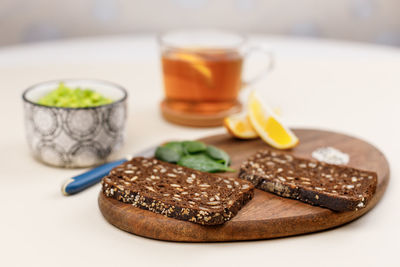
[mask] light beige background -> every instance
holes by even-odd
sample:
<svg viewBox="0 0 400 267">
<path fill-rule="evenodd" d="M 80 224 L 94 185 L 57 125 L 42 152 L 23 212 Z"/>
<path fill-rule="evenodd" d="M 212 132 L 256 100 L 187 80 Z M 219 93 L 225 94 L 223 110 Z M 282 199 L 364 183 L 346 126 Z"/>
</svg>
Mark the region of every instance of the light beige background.
<svg viewBox="0 0 400 267">
<path fill-rule="evenodd" d="M 206 27 L 215 27 L 244 32 L 307 36 L 361 41 L 394 45 L 400 45 L 400 0 L 394 0 L 67 0 L 0 0 L 0 45 L 8 45 L 17 43 L 96 35 L 156 32 L 179 28 Z"/>
<path fill-rule="evenodd" d="M 314 234 L 270 240 L 206 244 L 162 242 L 140 237 L 121 231 L 104 220 L 97 206 L 97 197 L 100 190 L 99 184 L 74 196 L 64 197 L 61 193 L 61 184 L 68 178 L 79 174 L 84 170 L 54 168 L 43 165 L 32 158 L 26 145 L 21 94 L 24 88 L 40 81 L 68 77 L 90 77 L 114 81 L 129 89 L 127 132 L 126 144 L 115 158 L 175 139 L 192 139 L 226 131 L 221 128 L 197 129 L 168 124 L 160 115 L 158 105 L 163 96 L 157 45 L 153 36 L 129 38 L 99 38 L 69 42 L 56 42 L 0 49 L 0 100 L 0 122 L 3 127 L 0 136 L 0 171 L 1 205 L 0 238 L 0 266 L 77 267 L 128 266 L 151 267 L 209 267 L 213 266 L 242 267 L 315 267 L 398 267 L 400 206 L 396 205 L 400 195 L 399 135 L 400 93 L 400 49 L 304 39 L 258 37 L 251 39 L 255 43 L 272 49 L 278 59 L 276 68 L 267 79 L 263 80 L 255 87 L 269 104 L 281 108 L 283 117 L 290 126 L 327 129 L 352 135 L 363 139 L 378 147 L 387 157 L 391 166 L 391 180 L 383 198 L 375 208 L 354 222 L 335 229 Z M 264 63 L 256 57 L 254 68 Z"/>
</svg>

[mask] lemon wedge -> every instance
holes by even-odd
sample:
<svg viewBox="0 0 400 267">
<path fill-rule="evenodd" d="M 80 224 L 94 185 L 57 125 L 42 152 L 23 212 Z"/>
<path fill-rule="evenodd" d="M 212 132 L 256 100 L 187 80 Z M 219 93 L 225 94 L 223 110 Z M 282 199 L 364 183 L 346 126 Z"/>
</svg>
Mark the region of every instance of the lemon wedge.
<svg viewBox="0 0 400 267">
<path fill-rule="evenodd" d="M 250 122 L 248 117 L 246 113 L 239 113 L 241 114 L 237 114 L 229 116 L 224 119 L 224 126 L 228 131 L 229 133 L 235 137 L 242 139 L 251 139 L 259 137 L 257 133 L 254 129 Z"/>
<path fill-rule="evenodd" d="M 264 141 L 270 145 L 275 148 L 282 149 L 288 149 L 293 147 L 297 145 L 299 141 L 298 139 L 292 131 L 282 123 L 280 119 L 266 104 L 262 102 L 259 96 L 253 91 L 249 98 L 248 107 L 248 111 L 249 119 L 253 127 L 258 134 Z"/>
</svg>

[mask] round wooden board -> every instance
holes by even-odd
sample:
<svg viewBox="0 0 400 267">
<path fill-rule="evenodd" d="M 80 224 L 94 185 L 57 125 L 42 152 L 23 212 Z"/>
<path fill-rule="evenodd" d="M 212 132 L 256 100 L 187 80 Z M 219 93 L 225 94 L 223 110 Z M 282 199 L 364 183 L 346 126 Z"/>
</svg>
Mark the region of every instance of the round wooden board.
<svg viewBox="0 0 400 267">
<path fill-rule="evenodd" d="M 389 179 L 389 168 L 388 163 L 383 154 L 375 147 L 359 139 L 345 135 L 326 131 L 302 129 L 295 130 L 295 134 L 300 138 L 300 144 L 290 151 L 293 155 L 311 159 L 311 152 L 320 147 L 327 146 L 332 146 L 350 155 L 349 166 L 366 170 L 376 171 L 378 175 L 378 183 L 376 192 L 373 198 L 366 208 L 357 211 L 338 213 L 327 209 L 309 205 L 298 201 L 277 196 L 257 189 L 254 198 L 240 210 L 238 214 L 230 221 L 220 226 L 205 226 L 169 218 L 149 211 L 143 210 L 107 197 L 100 193 L 98 201 L 101 212 L 107 221 L 121 229 L 134 234 L 151 238 L 170 241 L 203 242 L 249 240 L 267 239 L 309 233 L 331 228 L 347 223 L 361 216 L 374 207 L 381 198 L 387 186 Z M 239 169 L 240 163 L 258 150 L 265 148 L 272 149 L 259 139 L 251 140 L 238 140 L 226 135 L 217 135 L 201 139 L 205 142 L 219 147 L 228 152 L 232 158 L 233 168 Z M 225 174 L 236 176 L 236 173 Z"/>
</svg>

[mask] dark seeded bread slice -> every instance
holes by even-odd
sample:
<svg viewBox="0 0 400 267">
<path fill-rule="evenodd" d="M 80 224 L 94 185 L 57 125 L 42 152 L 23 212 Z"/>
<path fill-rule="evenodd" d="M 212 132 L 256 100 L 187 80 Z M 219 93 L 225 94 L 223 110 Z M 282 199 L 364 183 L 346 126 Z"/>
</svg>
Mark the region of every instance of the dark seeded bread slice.
<svg viewBox="0 0 400 267">
<path fill-rule="evenodd" d="M 346 211 L 357 210 L 365 207 L 372 197 L 376 189 L 377 181 L 377 174 L 373 172 L 360 170 L 344 166 L 333 165 L 321 162 L 298 158 L 292 156 L 288 154 L 274 151 L 265 150 L 257 153 L 245 161 L 241 166 L 239 177 L 246 180 L 250 181 L 256 188 L 282 196 L 299 200 L 314 205 L 322 206 L 337 211 Z"/>
<path fill-rule="evenodd" d="M 253 196 L 254 192 L 254 188 L 252 184 L 246 181 L 236 178 L 224 178 L 215 174 L 211 174 L 202 172 L 157 160 L 153 158 L 147 159 L 148 158 L 137 157 L 113 169 L 108 176 L 104 177 L 102 181 L 102 190 L 105 195 L 123 202 L 132 204 L 134 206 L 173 218 L 192 222 L 204 225 L 215 225 L 222 224 L 234 217 L 237 213 Z"/>
</svg>

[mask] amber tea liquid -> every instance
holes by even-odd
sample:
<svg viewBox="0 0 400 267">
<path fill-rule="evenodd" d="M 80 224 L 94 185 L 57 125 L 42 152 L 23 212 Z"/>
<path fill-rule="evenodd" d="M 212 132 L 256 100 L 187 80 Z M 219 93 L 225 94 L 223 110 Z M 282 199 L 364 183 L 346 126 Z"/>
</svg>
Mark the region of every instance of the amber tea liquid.
<svg viewBox="0 0 400 267">
<path fill-rule="evenodd" d="M 175 110 L 192 113 L 205 114 L 213 114 L 223 111 L 228 110 L 236 105 L 238 93 L 241 87 L 241 78 L 242 64 L 243 60 L 240 54 L 236 51 L 212 49 L 176 49 L 163 51 L 162 56 L 162 64 L 166 102 L 169 107 Z"/>
</svg>

